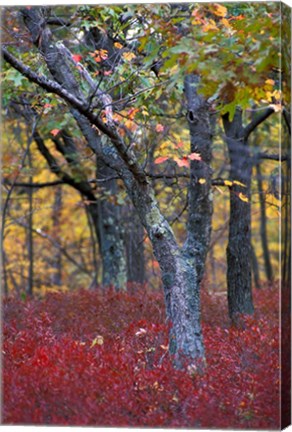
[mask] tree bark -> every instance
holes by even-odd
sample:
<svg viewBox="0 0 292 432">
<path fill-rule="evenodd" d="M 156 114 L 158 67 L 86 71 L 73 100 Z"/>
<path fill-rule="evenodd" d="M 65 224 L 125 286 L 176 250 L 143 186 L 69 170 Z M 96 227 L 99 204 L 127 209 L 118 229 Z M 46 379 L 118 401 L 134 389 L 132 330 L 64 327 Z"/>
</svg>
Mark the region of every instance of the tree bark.
<svg viewBox="0 0 292 432">
<path fill-rule="evenodd" d="M 60 237 L 59 233 L 60 227 L 60 222 L 62 207 L 62 187 L 58 186 L 55 190 L 55 198 L 54 202 L 52 219 L 53 223 L 53 235 L 59 244 L 60 242 Z M 62 282 L 62 254 L 60 250 L 61 249 L 57 249 L 53 257 L 52 264 L 53 269 L 54 267 L 54 272 L 51 277 L 53 285 L 61 286 Z"/>
<path fill-rule="evenodd" d="M 256 163 L 256 171 L 258 188 L 260 207 L 260 233 L 263 252 L 264 261 L 264 265 L 266 277 L 269 282 L 272 282 L 273 278 L 273 274 L 271 262 L 267 234 L 267 225 L 266 208 L 265 199 L 262 180 L 262 176 L 260 162 Z"/>
<path fill-rule="evenodd" d="M 212 193 L 211 188 L 211 177 L 212 171 L 210 166 L 212 155 L 212 134 L 208 106 L 205 100 L 198 94 L 197 89 L 199 79 L 195 74 L 186 76 L 184 85 L 188 112 L 187 117 L 189 125 L 191 144 L 190 149 L 192 153 L 198 153 L 202 160 L 191 160 L 190 167 L 190 180 L 188 196 L 189 205 L 188 228 L 188 235 L 184 247 L 186 255 L 190 256 L 194 255 L 196 266 L 196 270 L 199 284 L 201 283 L 204 273 L 206 257 L 210 242 L 213 207 Z"/>
<path fill-rule="evenodd" d="M 236 319 L 238 314 L 253 314 L 254 310 L 252 297 L 251 276 L 251 215 L 250 192 L 252 169 L 252 162 L 248 146 L 248 142 L 244 135 L 244 129 L 242 123 L 242 111 L 237 109 L 233 119 L 231 122 L 228 115 L 223 116 L 223 120 L 230 161 L 230 180 L 238 182 L 244 185 L 233 183 L 230 187 L 230 211 L 229 234 L 227 250 L 227 277 L 228 299 L 229 315 L 232 320 Z"/>
<path fill-rule="evenodd" d="M 127 262 L 127 278 L 128 282 L 136 284 L 143 284 L 145 281 L 145 273 L 144 250 L 144 231 L 143 227 L 135 210 L 132 206 L 127 206 L 127 209 L 124 205 L 123 212 L 123 223 L 125 227 L 125 242 Z"/>
</svg>

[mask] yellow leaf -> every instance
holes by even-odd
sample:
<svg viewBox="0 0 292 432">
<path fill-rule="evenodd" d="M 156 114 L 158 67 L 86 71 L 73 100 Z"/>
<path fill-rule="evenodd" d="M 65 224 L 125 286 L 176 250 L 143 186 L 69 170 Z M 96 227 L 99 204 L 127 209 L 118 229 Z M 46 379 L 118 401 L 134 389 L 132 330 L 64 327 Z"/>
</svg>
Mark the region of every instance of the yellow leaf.
<svg viewBox="0 0 292 432">
<path fill-rule="evenodd" d="M 275 81 L 271 79 L 267 79 L 265 82 L 266 84 L 271 85 L 273 86 L 275 83 Z"/>
<path fill-rule="evenodd" d="M 201 178 L 197 181 L 201 184 L 205 184 L 206 183 L 206 179 L 202 178 Z"/>
<path fill-rule="evenodd" d="M 233 182 L 229 180 L 224 180 L 224 185 L 228 186 L 232 186 Z"/>
<path fill-rule="evenodd" d="M 225 18 L 223 18 L 222 17 L 221 22 L 226 28 L 230 28 L 231 27 L 228 20 Z"/>
<path fill-rule="evenodd" d="M 249 201 L 248 197 L 242 193 L 239 193 L 238 197 L 239 197 L 242 201 L 247 202 Z"/>
<path fill-rule="evenodd" d="M 233 183 L 243 187 L 246 187 L 246 185 L 236 180 L 234 180 Z"/>
<path fill-rule="evenodd" d="M 130 61 L 135 58 L 136 58 L 136 55 L 134 53 L 130 52 L 126 52 L 122 54 L 123 59 L 129 61 Z"/>
<path fill-rule="evenodd" d="M 227 8 L 224 6 L 220 4 L 214 4 L 214 9 L 213 13 L 218 16 L 225 17 L 227 14 Z"/>
</svg>

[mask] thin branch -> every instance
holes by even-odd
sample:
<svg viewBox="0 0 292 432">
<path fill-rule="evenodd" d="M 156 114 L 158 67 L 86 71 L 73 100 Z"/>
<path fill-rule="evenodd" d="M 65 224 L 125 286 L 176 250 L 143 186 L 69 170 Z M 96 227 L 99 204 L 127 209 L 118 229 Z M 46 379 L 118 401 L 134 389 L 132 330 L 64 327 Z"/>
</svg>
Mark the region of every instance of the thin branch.
<svg viewBox="0 0 292 432">
<path fill-rule="evenodd" d="M 291 113 L 289 113 L 289 112 L 285 107 L 283 110 L 283 116 L 288 129 L 290 136 L 291 134 Z"/>
<path fill-rule="evenodd" d="M 275 112 L 273 108 L 269 107 L 267 107 L 264 111 L 255 117 L 244 129 L 244 138 L 247 139 L 252 132 L 263 122 L 272 114 Z"/>
<path fill-rule="evenodd" d="M 261 152 L 256 155 L 259 159 L 273 160 L 276 161 L 282 161 L 280 162 L 287 161 L 288 159 L 288 155 L 286 154 L 278 155 L 280 154 L 268 154 L 263 152 L 262 154 Z"/>
<path fill-rule="evenodd" d="M 53 186 L 67 184 L 63 181 L 61 180 L 57 180 L 55 181 L 43 183 L 37 183 L 19 182 L 13 183 L 13 185 L 16 187 L 37 188 L 51 187 Z M 4 185 L 8 185 L 11 186 L 12 184 L 9 180 L 5 179 L 3 179 L 2 182 Z"/>
</svg>

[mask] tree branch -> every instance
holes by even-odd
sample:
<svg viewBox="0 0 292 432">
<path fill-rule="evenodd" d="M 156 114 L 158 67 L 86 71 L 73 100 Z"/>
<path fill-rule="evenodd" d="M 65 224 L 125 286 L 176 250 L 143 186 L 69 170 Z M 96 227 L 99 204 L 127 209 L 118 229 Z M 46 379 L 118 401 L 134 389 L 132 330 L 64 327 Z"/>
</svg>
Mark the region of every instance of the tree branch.
<svg viewBox="0 0 292 432">
<path fill-rule="evenodd" d="M 4 185 L 8 185 L 11 186 L 12 184 L 16 187 L 38 188 L 51 187 L 53 186 L 67 184 L 62 180 L 58 180 L 50 182 L 41 183 L 37 183 L 19 182 L 13 183 L 11 182 L 7 179 L 3 179 L 2 182 Z"/>
<path fill-rule="evenodd" d="M 287 126 L 290 136 L 291 134 L 291 115 L 287 109 L 285 107 L 283 110 L 283 116 L 285 120 L 285 122 Z"/>
<path fill-rule="evenodd" d="M 270 107 L 267 107 L 267 109 L 255 117 L 244 129 L 244 138 L 247 139 L 252 132 L 263 122 L 272 114 L 274 113 L 274 109 Z"/>
<path fill-rule="evenodd" d="M 134 155 L 129 152 L 129 146 L 126 146 L 123 140 L 117 132 L 114 126 L 105 124 L 92 110 L 88 109 L 88 104 L 73 95 L 56 82 L 34 72 L 27 66 L 17 59 L 4 47 L 2 47 L 3 58 L 14 68 L 20 72 L 24 76 L 42 88 L 51 93 L 53 93 L 59 96 L 77 110 L 89 120 L 91 124 L 95 126 L 110 139 L 119 154 L 135 178 L 140 183 L 147 183 L 147 181 L 145 173 L 138 163 Z"/>
</svg>

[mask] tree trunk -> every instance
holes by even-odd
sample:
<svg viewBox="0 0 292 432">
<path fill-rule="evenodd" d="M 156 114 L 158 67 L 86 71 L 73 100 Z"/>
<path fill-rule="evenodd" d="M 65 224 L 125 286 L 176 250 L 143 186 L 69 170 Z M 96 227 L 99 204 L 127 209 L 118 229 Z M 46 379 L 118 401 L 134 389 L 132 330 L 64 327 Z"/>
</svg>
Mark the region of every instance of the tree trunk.
<svg viewBox="0 0 292 432">
<path fill-rule="evenodd" d="M 174 355 L 174 362 L 177 367 L 182 367 L 185 360 L 192 361 L 199 367 L 204 358 L 204 350 L 201 327 L 200 300 L 200 293 L 196 270 L 196 258 L 194 254 L 189 255 L 190 252 L 180 249 L 176 241 L 173 232 L 169 224 L 159 210 L 158 205 L 154 197 L 153 189 L 148 185 L 140 185 L 125 178 L 125 184 L 132 199 L 141 221 L 147 232 L 152 244 L 154 254 L 160 266 L 164 290 L 167 317 L 171 327 L 170 334 L 170 353 Z"/>
<path fill-rule="evenodd" d="M 266 277 L 269 282 L 272 282 L 273 278 L 273 274 L 271 262 L 267 234 L 267 225 L 266 208 L 265 199 L 262 180 L 262 176 L 261 169 L 259 161 L 256 165 L 256 171 L 258 188 L 260 207 L 260 233 L 263 252 L 264 261 L 264 265 Z"/>
<path fill-rule="evenodd" d="M 28 259 L 29 263 L 28 268 L 28 280 L 27 285 L 26 292 L 29 296 L 33 296 L 33 290 L 34 268 L 34 254 L 33 231 L 33 190 L 32 188 L 28 190 L 29 209 L 28 212 L 28 235 L 27 239 L 28 249 Z M 33 176 L 31 175 L 32 167 L 32 159 L 31 152 L 32 151 L 28 150 L 28 164 L 30 172 L 29 179 L 29 183 L 33 183 Z"/>
<path fill-rule="evenodd" d="M 254 283 L 256 288 L 260 288 L 260 282 L 259 269 L 257 257 L 253 246 L 251 246 L 252 260 L 252 270 L 254 281 Z"/>
<path fill-rule="evenodd" d="M 202 160 L 191 160 L 190 167 L 190 174 L 191 178 L 190 182 L 188 195 L 189 205 L 188 230 L 188 235 L 184 247 L 185 253 L 189 256 L 194 256 L 196 266 L 196 270 L 199 284 L 201 283 L 204 273 L 206 257 L 210 242 L 213 206 L 211 186 L 211 177 L 212 171 L 210 166 L 212 155 L 212 135 L 209 114 L 209 109 L 207 104 L 204 100 L 197 92 L 197 88 L 199 81 L 198 77 L 194 75 L 188 75 L 185 79 L 185 93 L 187 101 L 188 111 L 187 117 L 189 125 L 191 144 L 191 153 L 198 153 Z"/>
<path fill-rule="evenodd" d="M 59 244 L 60 242 L 60 237 L 59 233 L 60 229 L 60 222 L 62 207 L 62 187 L 58 186 L 55 191 L 55 199 L 53 209 L 53 213 L 52 217 L 53 223 L 53 236 Z M 54 268 L 54 272 L 51 278 L 53 284 L 59 286 L 62 284 L 62 254 L 60 249 L 57 249 L 53 257 L 52 266 Z"/>
<path fill-rule="evenodd" d="M 251 214 L 250 191 L 252 168 L 252 163 L 248 146 L 248 142 L 244 137 L 244 130 L 242 124 L 242 112 L 237 110 L 232 121 L 229 121 L 228 115 L 223 116 L 223 121 L 230 160 L 230 180 L 234 183 L 230 187 L 230 211 L 229 234 L 227 250 L 227 278 L 229 314 L 232 320 L 239 314 L 252 314 L 254 310 L 252 297 L 251 278 Z"/>
<path fill-rule="evenodd" d="M 127 206 L 127 208 L 124 207 L 123 222 L 125 229 L 125 243 L 127 262 L 127 276 L 128 282 L 132 283 L 143 284 L 145 281 L 145 273 L 144 250 L 144 231 L 143 227 L 135 210 L 132 206 Z"/>
<path fill-rule="evenodd" d="M 104 287 L 112 286 L 119 290 L 126 290 L 127 278 L 127 273 L 125 248 L 122 223 L 121 222 L 121 208 L 109 199 L 117 194 L 117 187 L 116 180 L 110 178 L 115 176 L 115 172 L 102 163 L 97 158 L 97 179 L 104 180 L 101 187 L 105 195 L 98 198 L 95 204 L 97 208 L 94 213 L 98 211 L 98 218 L 95 218 L 95 224 L 96 234 L 99 241 L 100 252 L 102 260 L 103 275 L 102 276 L 102 283 Z"/>
</svg>

